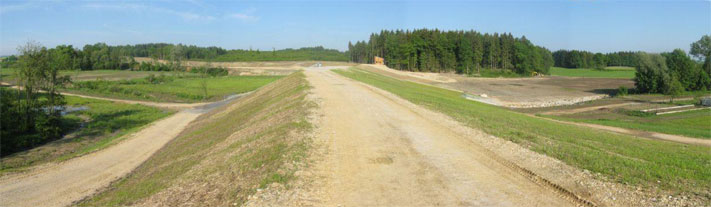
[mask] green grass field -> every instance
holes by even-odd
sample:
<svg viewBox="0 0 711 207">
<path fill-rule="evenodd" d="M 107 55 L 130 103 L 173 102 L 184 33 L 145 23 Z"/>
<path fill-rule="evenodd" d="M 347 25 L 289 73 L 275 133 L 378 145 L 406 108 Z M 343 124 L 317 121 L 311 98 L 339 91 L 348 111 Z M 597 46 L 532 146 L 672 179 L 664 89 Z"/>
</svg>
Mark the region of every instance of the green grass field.
<svg viewBox="0 0 711 207">
<path fill-rule="evenodd" d="M 458 92 L 396 79 L 352 68 L 348 70 L 336 70 L 338 74 L 366 83 L 390 92 L 412 102 L 446 114 L 471 127 L 480 129 L 488 133 L 511 141 L 535 151 L 560 160 L 570 165 L 603 175 L 617 182 L 638 186 L 649 187 L 653 186 L 673 191 L 694 194 L 709 198 L 711 194 L 711 154 L 708 147 L 688 145 L 645 139 L 559 123 L 530 116 L 502 108 L 464 99 Z"/>
<path fill-rule="evenodd" d="M 228 95 L 249 92 L 280 78 L 284 76 L 222 76 L 218 77 L 200 78 L 196 77 L 168 78 L 167 81 L 159 83 L 152 83 L 143 79 L 137 79 L 122 81 L 106 81 L 102 80 L 94 81 L 86 81 L 66 89 L 67 92 L 89 95 L 125 99 L 154 101 L 161 102 L 185 102 L 189 103 L 207 101 L 214 101 L 222 99 Z M 207 85 L 207 95 L 202 86 L 204 80 Z"/>
<path fill-rule="evenodd" d="M 88 108 L 86 110 L 71 112 L 63 117 L 66 123 L 67 131 L 71 133 L 63 139 L 52 142 L 27 151 L 13 154 L 3 158 L 0 172 L 6 172 L 21 169 L 30 166 L 51 161 L 59 161 L 71 158 L 104 148 L 120 141 L 123 136 L 138 130 L 150 123 L 154 121 L 170 115 L 174 113 L 173 111 L 167 111 L 142 105 L 115 103 L 107 101 L 68 96 L 64 96 L 68 106 L 78 107 L 83 106 Z"/>
<path fill-rule="evenodd" d="M 625 78 L 629 79 L 634 78 L 635 74 L 635 70 L 628 67 L 609 67 L 604 70 L 588 69 L 573 69 L 557 67 L 550 67 L 550 74 L 554 76 L 582 77 L 607 78 Z"/>
<path fill-rule="evenodd" d="M 630 115 L 620 112 L 611 111 L 607 112 L 593 111 L 595 112 L 555 116 L 546 116 L 548 117 L 568 121 L 582 122 L 603 125 L 625 128 L 679 135 L 698 138 L 711 139 L 711 109 L 701 110 L 659 115 L 639 116 Z"/>
<path fill-rule="evenodd" d="M 203 206 L 230 206 L 243 204 L 256 190 L 275 182 L 285 184 L 294 177 L 295 168 L 286 166 L 293 166 L 305 157 L 310 144 L 307 133 L 312 127 L 306 118 L 309 108 L 316 106 L 306 99 L 309 87 L 302 73 L 295 73 L 262 88 L 250 95 L 202 116 L 172 141 L 150 158 L 127 177 L 120 180 L 107 190 L 79 204 L 79 206 L 124 206 L 134 204 L 184 180 L 188 185 L 203 186 L 201 189 L 191 188 L 191 192 L 215 192 L 218 199 L 207 199 Z M 180 201 L 167 201 L 166 206 L 181 206 Z"/>
</svg>

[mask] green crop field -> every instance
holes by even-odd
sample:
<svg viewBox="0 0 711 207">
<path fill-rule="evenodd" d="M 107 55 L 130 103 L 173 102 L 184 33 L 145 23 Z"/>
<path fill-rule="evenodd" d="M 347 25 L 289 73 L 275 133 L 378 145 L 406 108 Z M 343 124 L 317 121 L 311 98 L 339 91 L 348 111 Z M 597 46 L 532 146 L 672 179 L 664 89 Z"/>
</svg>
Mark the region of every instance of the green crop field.
<svg viewBox="0 0 711 207">
<path fill-rule="evenodd" d="M 579 68 L 573 69 L 557 67 L 550 67 L 550 74 L 554 76 L 582 77 L 608 78 L 626 78 L 630 79 L 635 77 L 635 70 L 633 69 L 630 70 L 628 67 L 609 67 L 604 70 L 590 69 Z"/>
<path fill-rule="evenodd" d="M 154 121 L 170 115 L 174 112 L 141 105 L 116 103 L 100 100 L 68 96 L 64 96 L 68 107 L 86 107 L 86 109 L 69 113 L 63 117 L 64 131 L 70 134 L 64 138 L 26 151 L 13 154 L 3 158 L 0 172 L 6 172 L 21 169 L 30 166 L 51 161 L 59 161 L 82 155 L 86 153 L 104 148 L 120 141 L 123 136 L 139 129 Z"/>
<path fill-rule="evenodd" d="M 186 102 L 190 103 L 195 102 L 220 100 L 228 95 L 249 92 L 269 83 L 282 77 L 283 76 L 230 76 L 199 78 L 200 77 L 180 77 L 158 76 L 153 79 L 145 78 L 120 81 L 107 81 L 103 80 L 78 82 L 72 87 L 67 88 L 67 92 L 77 93 L 87 95 L 124 99 L 143 100 L 163 102 Z M 207 89 L 206 91 L 202 84 L 206 84 Z"/>
<path fill-rule="evenodd" d="M 711 154 L 708 147 L 681 144 L 645 139 L 577 126 L 569 125 L 530 116 L 502 108 L 464 99 L 458 92 L 396 79 L 352 68 L 348 70 L 336 70 L 338 74 L 366 83 L 390 92 L 412 102 L 446 114 L 471 127 L 480 129 L 490 134 L 519 144 L 532 150 L 560 160 L 570 165 L 603 175 L 617 182 L 638 186 L 649 187 L 653 186 L 678 192 L 692 193 L 706 197 L 711 196 Z"/>
</svg>

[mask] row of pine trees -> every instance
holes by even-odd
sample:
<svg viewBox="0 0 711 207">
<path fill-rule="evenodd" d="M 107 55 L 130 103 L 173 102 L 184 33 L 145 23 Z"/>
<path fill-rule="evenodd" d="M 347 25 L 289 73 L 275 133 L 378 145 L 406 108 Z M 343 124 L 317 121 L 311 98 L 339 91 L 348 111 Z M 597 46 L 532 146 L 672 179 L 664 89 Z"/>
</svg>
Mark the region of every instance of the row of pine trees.
<svg viewBox="0 0 711 207">
<path fill-rule="evenodd" d="M 520 74 L 530 74 L 534 72 L 547 74 L 549 69 L 554 63 L 551 52 L 547 49 L 533 44 L 525 37 L 515 37 L 509 33 L 499 34 L 480 33 L 472 30 L 468 31 L 445 31 L 425 29 L 416 30 L 384 30 L 377 34 L 371 34 L 369 41 L 359 41 L 354 44 L 349 41 L 348 54 L 351 61 L 361 63 L 372 63 L 374 55 L 385 58 L 385 64 L 391 68 L 402 70 L 429 72 L 454 72 L 462 74 L 476 74 L 482 69 L 510 70 Z"/>
</svg>

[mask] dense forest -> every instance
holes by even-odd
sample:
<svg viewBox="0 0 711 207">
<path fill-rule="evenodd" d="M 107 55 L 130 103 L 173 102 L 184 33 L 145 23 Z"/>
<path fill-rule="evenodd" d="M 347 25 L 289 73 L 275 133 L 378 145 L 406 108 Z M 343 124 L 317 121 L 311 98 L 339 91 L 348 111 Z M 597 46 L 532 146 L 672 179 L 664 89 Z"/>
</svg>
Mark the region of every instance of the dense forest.
<svg viewBox="0 0 711 207">
<path fill-rule="evenodd" d="M 127 69 L 131 68 L 135 69 L 138 65 L 134 62 L 133 57 L 146 57 L 167 60 L 200 60 L 223 61 L 304 61 L 308 60 L 327 61 L 347 61 L 348 58 L 345 53 L 332 49 L 326 49 L 320 46 L 316 47 L 308 47 L 297 49 L 292 49 L 274 50 L 266 52 L 257 50 L 227 50 L 217 47 L 201 47 L 190 45 L 157 43 L 115 46 L 110 46 L 104 43 L 97 43 L 92 45 L 86 45 L 81 49 L 75 48 L 71 45 L 61 45 L 54 48 L 73 60 L 71 69 L 91 70 L 106 69 Z M 0 65 L 4 68 L 13 67 L 19 58 L 15 56 L 9 56 L 0 61 Z"/>
<path fill-rule="evenodd" d="M 590 68 L 603 69 L 608 66 L 624 66 L 635 67 L 638 62 L 638 57 L 637 52 L 619 52 L 603 54 L 604 53 L 594 53 L 586 51 L 572 50 L 560 50 L 553 52 L 554 66 L 568 68 Z"/>
<path fill-rule="evenodd" d="M 492 69 L 510 70 L 520 74 L 529 75 L 533 72 L 548 74 L 548 69 L 554 64 L 551 52 L 545 48 L 533 44 L 524 36 L 519 38 L 507 33 L 501 34 L 480 33 L 472 30 L 468 31 L 445 31 L 425 29 L 411 30 L 382 31 L 378 34 L 373 33 L 368 41 L 359 41 L 354 44 L 349 42 L 348 53 L 351 61 L 361 63 L 372 63 L 374 55 L 385 58 L 385 64 L 392 68 L 401 70 L 435 72 L 455 72 L 463 74 L 476 74 L 481 68 Z"/>
</svg>

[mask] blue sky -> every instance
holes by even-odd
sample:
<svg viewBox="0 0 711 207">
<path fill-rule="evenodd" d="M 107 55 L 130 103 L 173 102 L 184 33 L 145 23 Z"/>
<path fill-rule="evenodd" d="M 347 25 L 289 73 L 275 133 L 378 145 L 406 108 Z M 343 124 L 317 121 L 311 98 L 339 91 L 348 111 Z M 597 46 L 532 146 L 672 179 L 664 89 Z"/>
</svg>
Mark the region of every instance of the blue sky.
<svg viewBox="0 0 711 207">
<path fill-rule="evenodd" d="M 60 44 L 70 44 L 80 47 L 98 42 L 104 42 L 111 45 L 159 42 L 176 43 L 204 46 L 218 46 L 229 49 L 256 49 L 267 50 L 321 45 L 325 47 L 346 50 L 348 41 L 366 40 L 371 33 L 386 29 L 438 28 L 445 30 L 474 30 L 490 33 L 510 32 L 515 36 L 524 35 L 533 42 L 553 50 L 562 49 L 581 49 L 595 52 L 634 51 L 662 52 L 678 48 L 688 50 L 689 44 L 705 34 L 711 34 L 711 0 L 685 1 L 613 1 L 592 0 L 528 1 L 345 1 L 214 1 L 191 0 L 177 1 L 64 1 L 60 0 L 28 1 L 0 0 L 0 55 L 14 54 L 18 45 L 31 40 L 37 41 L 50 48 Z"/>
</svg>

